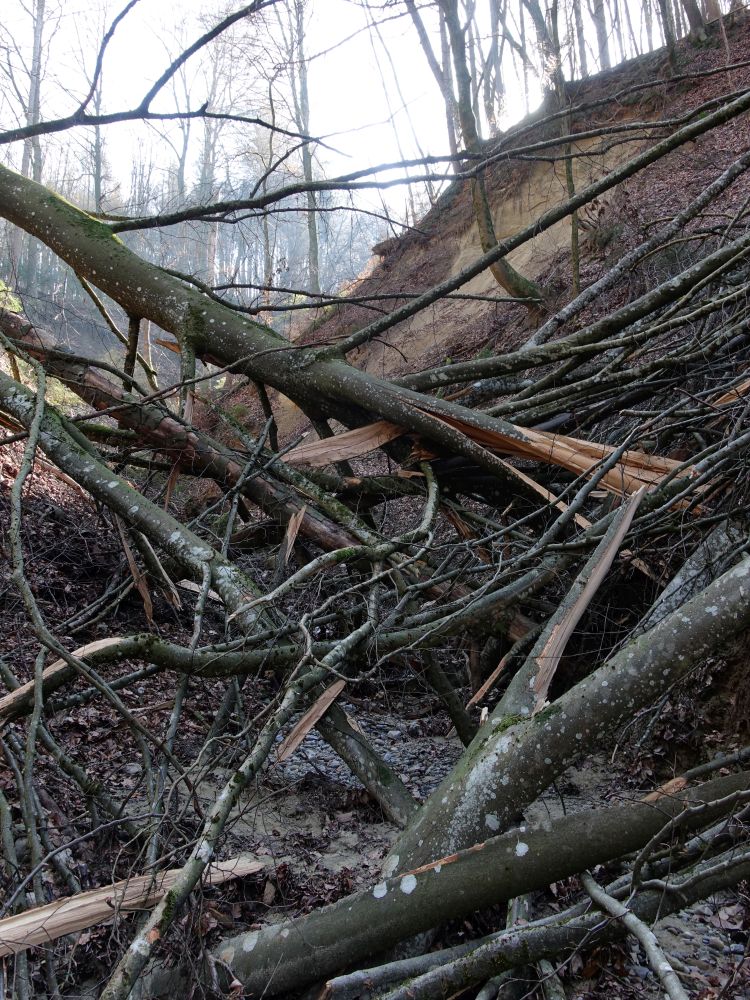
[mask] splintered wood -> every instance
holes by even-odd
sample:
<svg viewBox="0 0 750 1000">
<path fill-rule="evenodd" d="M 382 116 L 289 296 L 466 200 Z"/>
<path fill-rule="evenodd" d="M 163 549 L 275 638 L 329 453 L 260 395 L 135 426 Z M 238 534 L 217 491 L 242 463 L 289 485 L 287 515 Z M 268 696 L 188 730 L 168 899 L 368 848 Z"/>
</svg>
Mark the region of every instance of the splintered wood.
<svg viewBox="0 0 750 1000">
<path fill-rule="evenodd" d="M 493 429 L 481 428 L 447 415 L 430 413 L 432 417 L 459 431 L 469 439 L 492 453 L 530 459 L 562 467 L 576 475 L 591 475 L 604 462 L 611 458 L 616 449 L 612 446 L 577 438 L 509 425 L 513 430 L 507 433 Z M 320 468 L 333 463 L 363 456 L 407 433 L 404 429 L 387 421 L 377 422 L 293 449 L 284 456 L 288 463 Z M 618 496 L 631 495 L 643 487 L 652 488 L 678 469 L 686 478 L 695 474 L 694 468 L 679 461 L 637 450 L 627 450 L 600 479 L 601 487 Z M 434 453 L 420 441 L 415 447 L 411 457 L 422 459 L 434 457 Z"/>
</svg>

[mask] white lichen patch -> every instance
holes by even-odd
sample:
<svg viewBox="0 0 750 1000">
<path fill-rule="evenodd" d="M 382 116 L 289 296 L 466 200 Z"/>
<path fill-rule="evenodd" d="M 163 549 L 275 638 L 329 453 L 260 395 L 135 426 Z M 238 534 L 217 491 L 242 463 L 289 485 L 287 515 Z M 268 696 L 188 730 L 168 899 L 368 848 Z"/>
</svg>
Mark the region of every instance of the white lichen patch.
<svg viewBox="0 0 750 1000">
<path fill-rule="evenodd" d="M 372 894 L 374 898 L 378 899 L 382 898 L 386 895 L 387 891 L 387 886 L 384 882 L 376 885 L 373 889 Z"/>
<path fill-rule="evenodd" d="M 526 855 L 529 851 L 529 847 L 527 843 L 520 841 L 518 841 L 515 848 L 515 853 L 517 857 L 522 857 Z"/>
<path fill-rule="evenodd" d="M 388 878 L 396 872 L 399 862 L 399 855 L 393 855 L 387 859 L 383 869 L 384 875 Z"/>
<path fill-rule="evenodd" d="M 496 814 L 492 813 L 485 814 L 485 825 L 492 831 L 497 831 L 500 825 L 499 820 Z"/>
<path fill-rule="evenodd" d="M 412 874 L 408 874 L 401 879 L 400 888 L 402 892 L 408 895 L 412 893 L 416 887 L 417 883 L 416 877 Z"/>
<path fill-rule="evenodd" d="M 202 863 L 206 864 L 210 861 L 214 854 L 213 847 L 207 841 L 203 841 L 198 848 L 196 852 L 196 856 Z"/>
</svg>

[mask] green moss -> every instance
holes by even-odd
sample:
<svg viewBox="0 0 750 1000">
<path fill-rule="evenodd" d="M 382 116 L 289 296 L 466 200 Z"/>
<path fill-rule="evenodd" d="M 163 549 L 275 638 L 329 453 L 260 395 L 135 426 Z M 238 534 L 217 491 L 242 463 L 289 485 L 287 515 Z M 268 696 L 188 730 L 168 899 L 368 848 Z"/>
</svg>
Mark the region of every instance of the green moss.
<svg viewBox="0 0 750 1000">
<path fill-rule="evenodd" d="M 527 721 L 525 716 L 518 715 L 504 716 L 495 726 L 490 719 L 479 731 L 473 742 L 466 751 L 465 758 L 467 769 L 471 768 L 475 762 L 484 752 L 486 746 L 489 741 L 494 741 L 498 736 L 522 722 Z"/>
<path fill-rule="evenodd" d="M 49 405 L 59 409 L 66 413 L 77 407 L 81 407 L 81 399 L 63 383 L 53 377 L 47 377 L 46 383 L 45 399 Z M 36 391 L 36 376 L 30 365 L 21 359 L 17 359 L 22 384 L 33 391 Z M 0 307 L 3 303 L 0 299 Z"/>
<path fill-rule="evenodd" d="M 524 721 L 526 717 L 519 714 L 504 716 L 499 723 L 492 727 L 493 733 L 497 735 L 507 730 Z"/>
<path fill-rule="evenodd" d="M 14 294 L 10 288 L 0 279 L 0 308 L 13 313 L 20 313 L 22 309 L 22 305 L 20 301 Z"/>
<path fill-rule="evenodd" d="M 534 717 L 535 721 L 543 722 L 557 715 L 562 711 L 559 705 L 553 703 L 541 711 Z"/>
<path fill-rule="evenodd" d="M 163 898 L 163 914 L 160 923 L 162 927 L 166 928 L 171 924 L 176 914 L 178 902 L 176 894 L 174 890 L 169 890 Z"/>
<path fill-rule="evenodd" d="M 392 773 L 384 764 L 378 763 L 377 768 L 377 779 L 380 784 L 384 786 L 389 786 L 392 782 Z"/>
<path fill-rule="evenodd" d="M 241 424 L 249 422 L 250 412 L 249 407 L 243 404 L 237 403 L 229 406 L 224 409 L 225 415 L 234 422 Z"/>
<path fill-rule="evenodd" d="M 52 405 L 65 411 L 81 406 L 81 399 L 70 389 L 61 382 L 56 379 L 50 379 L 47 383 L 45 398 Z"/>
<path fill-rule="evenodd" d="M 50 208 L 59 213 L 64 213 L 68 220 L 88 236 L 99 240 L 105 239 L 124 247 L 123 241 L 110 228 L 107 224 L 95 218 L 82 210 L 62 196 L 54 192 L 46 191 L 41 198 Z"/>
</svg>

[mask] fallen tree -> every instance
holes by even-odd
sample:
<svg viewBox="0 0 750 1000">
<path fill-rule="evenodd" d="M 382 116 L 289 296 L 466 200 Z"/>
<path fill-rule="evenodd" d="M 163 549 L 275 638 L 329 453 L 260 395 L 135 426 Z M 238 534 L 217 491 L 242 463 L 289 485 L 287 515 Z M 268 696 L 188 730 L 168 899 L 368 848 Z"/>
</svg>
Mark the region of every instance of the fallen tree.
<svg viewBox="0 0 750 1000">
<path fill-rule="evenodd" d="M 213 862 L 249 785 L 316 727 L 387 815 L 402 828 L 377 884 L 301 918 L 220 940 L 201 969 L 206 983 L 227 992 L 278 995 L 330 977 L 442 923 L 579 874 L 590 897 L 640 935 L 642 919 L 679 905 L 748 876 L 743 824 L 730 818 L 747 800 L 747 772 L 721 777 L 687 793 L 553 820 L 548 829 L 521 826 L 524 811 L 575 761 L 606 743 L 622 723 L 651 706 L 749 625 L 745 468 L 750 434 L 743 423 L 748 387 L 747 221 L 739 209 L 722 229 L 691 230 L 748 171 L 750 154 L 743 153 L 692 201 L 512 351 L 386 380 L 359 369 L 345 359 L 395 324 L 417 314 L 578 208 L 686 144 L 748 114 L 750 94 L 742 89 L 688 115 L 663 137 L 508 240 L 484 239 L 485 252 L 468 268 L 336 343 L 297 345 L 219 300 L 212 290 L 147 262 L 118 236 L 128 226 L 96 220 L 43 186 L 0 166 L 0 214 L 35 237 L 125 310 L 134 331 L 143 317 L 174 336 L 183 366 L 180 384 L 161 391 L 139 385 L 130 350 L 123 370 L 63 351 L 54 336 L 1 309 L 2 346 L 28 365 L 27 383 L 0 372 L 0 401 L 9 443 L 23 444 L 8 533 L 13 576 L 38 646 L 32 678 L 23 683 L 6 664 L 0 708 L 35 872 L 48 854 L 73 899 L 82 886 L 60 853 L 43 850 L 44 806 L 35 799 L 33 772 L 37 742 L 87 800 L 93 828 L 102 810 L 143 848 L 151 871 L 176 854 L 182 867 L 123 950 L 103 994 L 108 1000 L 130 996 L 147 968 L 146 989 L 173 994 L 196 971 L 148 968 Z M 152 631 L 69 647 L 48 628 L 26 574 L 20 500 L 38 451 L 91 498 L 121 539 L 127 565 L 115 586 L 137 588 Z M 419 804 L 336 700 L 374 681 L 387 687 L 390 671 L 411 671 L 441 703 L 467 749 L 425 803 Z M 519 932 L 504 932 L 438 958 L 427 953 L 374 976 L 387 996 L 437 996 L 578 948 L 601 919 L 578 913 Z M 52 724 L 63 707 L 89 704 L 96 697 L 119 719 L 143 762 L 146 820 L 130 812 L 55 741 Z M 222 412 L 231 443 L 192 425 L 189 402 L 197 384 L 195 357 L 247 378 L 258 390 L 266 424 L 249 429 Z M 195 767 L 222 764 L 225 780 L 206 809 L 174 744 L 192 677 L 228 680 Z M 151 469 L 154 455 L 171 469 L 166 507 L 176 476 L 210 478 L 219 486 L 227 517 L 219 529 L 187 524 L 124 476 L 128 467 Z M 694 259 L 615 308 L 577 323 L 585 309 L 640 262 L 682 238 L 699 247 Z M 588 607 L 607 608 L 630 573 L 640 581 L 620 631 L 605 635 L 595 651 L 579 643 L 573 672 L 555 671 Z M 175 697 L 166 731 L 158 736 L 122 700 L 121 691 L 156 672 L 175 672 Z M 635 853 L 630 914 L 605 899 L 584 870 Z M 177 608 L 183 575 L 197 591 L 190 637 L 182 642 L 158 635 L 153 594 Z M 322 437 L 288 452 L 275 433 L 276 391 L 296 402 Z M 494 684 L 508 685 L 481 725 L 468 712 L 448 660 L 464 642 L 475 670 L 474 689 L 485 710 Z M 701 573 L 701 588 L 683 587 L 692 552 L 718 527 L 734 540 Z M 92 409 L 74 421 L 44 400 L 47 377 L 58 378 Z M 271 581 L 241 556 L 240 513 L 252 538 L 274 556 Z M 666 846 L 708 826 L 711 862 Z M 378 449 L 400 468 L 355 474 L 346 464 Z M 4 849 L 14 871 L 21 870 L 4 795 L 0 801 Z M 210 599 L 222 609 L 223 640 L 207 642 L 203 632 Z M 325 989 L 332 998 L 368 990 L 361 974 L 346 985 L 333 979 Z M 266 699 L 252 720 L 240 708 L 248 687 Z M 131 660 L 146 664 L 125 677 L 109 678 L 109 667 Z M 431 393 L 448 385 L 469 387 L 458 400 Z M 173 803 L 181 786 L 189 804 L 182 813 Z M 727 827 L 736 841 L 735 853 L 724 853 Z M 76 678 L 85 678 L 85 690 L 65 692 Z M 296 565 L 291 554 L 304 543 L 310 547 Z M 261 670 L 273 674 L 274 687 L 262 687 Z M 669 881 L 683 863 L 682 883 Z M 331 418 L 349 430 L 334 434 Z"/>
<path fill-rule="evenodd" d="M 295 921 L 228 939 L 217 949 L 217 956 L 250 995 L 281 995 L 327 977 L 434 926 L 550 884 L 641 848 L 685 807 L 680 799 L 670 798 L 565 817 L 540 828 L 523 827 L 389 879 L 376 886 Z M 730 801 L 701 810 L 691 818 L 700 825 L 717 817 L 743 799 L 731 793 L 747 787 L 747 774 L 743 773 L 702 786 L 695 794 L 704 802 L 730 795 Z"/>
</svg>

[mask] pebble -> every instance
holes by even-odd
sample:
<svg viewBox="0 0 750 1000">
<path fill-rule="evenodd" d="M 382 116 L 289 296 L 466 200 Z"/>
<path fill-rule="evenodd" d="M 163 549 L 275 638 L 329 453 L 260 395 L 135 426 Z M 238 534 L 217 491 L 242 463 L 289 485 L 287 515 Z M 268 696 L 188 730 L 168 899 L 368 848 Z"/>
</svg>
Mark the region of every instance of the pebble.
<svg viewBox="0 0 750 1000">
<path fill-rule="evenodd" d="M 409 720 L 399 729 L 395 728 L 396 718 L 383 719 L 359 713 L 358 720 L 368 741 L 382 760 L 398 774 L 406 777 L 410 787 L 416 785 L 418 779 L 420 795 L 426 796 L 442 781 L 460 755 L 461 749 L 457 741 L 449 741 L 442 737 L 422 739 L 422 723 L 418 720 Z M 361 788 L 359 781 L 314 730 L 306 738 L 300 751 L 273 769 L 288 782 L 325 775 L 329 780 L 347 788 Z M 288 733 L 279 734 L 278 741 L 283 740 Z"/>
<path fill-rule="evenodd" d="M 681 924 L 673 920 L 664 920 L 661 922 L 661 926 L 671 931 L 671 932 L 679 934 L 683 932 L 683 928 Z"/>
<path fill-rule="evenodd" d="M 644 979 L 652 975 L 651 970 L 647 967 L 640 965 L 634 965 L 630 967 L 630 974 L 635 976 L 641 979 Z"/>
<path fill-rule="evenodd" d="M 692 965 L 698 969 L 704 971 L 713 971 L 716 965 L 715 960 L 706 960 L 698 957 L 692 960 Z"/>
</svg>

